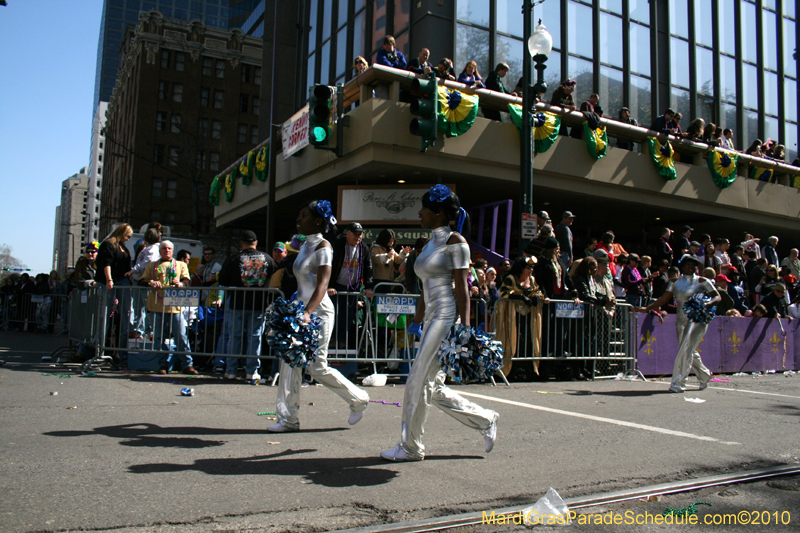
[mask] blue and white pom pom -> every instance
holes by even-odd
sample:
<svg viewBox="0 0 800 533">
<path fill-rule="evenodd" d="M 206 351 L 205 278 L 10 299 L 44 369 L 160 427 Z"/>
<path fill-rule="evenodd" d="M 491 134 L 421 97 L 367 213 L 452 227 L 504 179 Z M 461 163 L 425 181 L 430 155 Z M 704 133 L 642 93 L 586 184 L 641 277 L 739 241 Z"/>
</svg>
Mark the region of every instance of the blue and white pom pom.
<svg viewBox="0 0 800 533">
<path fill-rule="evenodd" d="M 457 383 L 463 380 L 474 381 L 484 381 L 489 378 L 502 366 L 504 353 L 500 342 L 494 340 L 491 335 L 457 323 L 451 330 L 449 335 L 440 346 L 438 358 L 441 366 L 451 379 Z"/>
<path fill-rule="evenodd" d="M 705 305 L 713 299 L 701 293 L 696 293 L 687 299 L 683 307 L 684 313 L 691 322 L 708 324 L 714 319 L 716 307 L 711 307 L 709 308 Z"/>
<path fill-rule="evenodd" d="M 267 341 L 273 352 L 292 367 L 305 367 L 314 360 L 319 343 L 321 331 L 321 321 L 316 315 L 311 315 L 309 324 L 303 323 L 303 315 L 305 310 L 304 301 L 287 301 L 279 297 L 268 307 L 266 313 Z"/>
</svg>

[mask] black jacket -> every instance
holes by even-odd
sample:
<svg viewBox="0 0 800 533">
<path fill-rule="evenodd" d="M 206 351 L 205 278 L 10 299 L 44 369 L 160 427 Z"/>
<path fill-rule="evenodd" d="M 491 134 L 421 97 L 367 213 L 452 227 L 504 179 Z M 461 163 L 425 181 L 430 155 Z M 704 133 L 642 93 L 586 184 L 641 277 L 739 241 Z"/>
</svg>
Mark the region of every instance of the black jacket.
<svg viewBox="0 0 800 533">
<path fill-rule="evenodd" d="M 424 65 L 420 65 L 420 61 L 418 57 L 408 60 L 408 70 L 421 75 L 424 74 L 424 67 L 428 67 L 432 69 L 434 68 L 428 61 Z"/>
<path fill-rule="evenodd" d="M 336 284 L 344 265 L 346 242 L 346 236 L 342 235 L 337 238 L 333 244 L 333 261 L 330 285 L 332 286 Z M 362 241 L 359 245 L 362 262 L 362 281 L 366 289 L 371 289 L 374 287 L 372 263 L 370 254 L 366 244 Z"/>
<path fill-rule="evenodd" d="M 562 268 L 562 285 L 563 293 L 559 296 L 554 295 L 554 290 L 555 270 L 551 262 L 541 256 L 536 264 L 534 268 L 534 277 L 537 284 L 548 298 L 555 299 L 571 299 L 577 297 L 577 292 L 574 290 L 571 279 Z"/>
<path fill-rule="evenodd" d="M 277 269 L 276 263 L 270 255 L 256 249 L 245 249 L 230 256 L 224 263 L 218 275 L 219 285 L 229 287 L 247 287 L 255 289 L 269 287 L 269 279 Z M 263 312 L 267 302 L 264 291 L 226 291 L 226 296 L 230 298 L 231 309 Z"/>
<path fill-rule="evenodd" d="M 662 237 L 659 240 L 657 247 L 656 260 L 658 261 L 666 259 L 671 266 L 674 258 L 674 252 L 668 241 Z"/>
<path fill-rule="evenodd" d="M 578 274 L 572 280 L 574 283 L 578 298 L 587 303 L 598 305 L 605 305 L 609 302 L 604 294 L 598 294 L 592 295 L 590 289 L 591 282 L 587 276 Z"/>
<path fill-rule="evenodd" d="M 488 76 L 486 80 L 485 85 L 487 89 L 503 93 L 510 94 L 510 91 L 504 87 L 502 78 L 498 75 L 496 71 L 492 71 Z"/>
<path fill-rule="evenodd" d="M 783 298 L 779 299 L 773 292 L 761 298 L 761 303 L 768 311 L 767 318 L 776 318 L 776 313 L 781 315 L 781 317 L 788 317 L 788 308 Z"/>
</svg>

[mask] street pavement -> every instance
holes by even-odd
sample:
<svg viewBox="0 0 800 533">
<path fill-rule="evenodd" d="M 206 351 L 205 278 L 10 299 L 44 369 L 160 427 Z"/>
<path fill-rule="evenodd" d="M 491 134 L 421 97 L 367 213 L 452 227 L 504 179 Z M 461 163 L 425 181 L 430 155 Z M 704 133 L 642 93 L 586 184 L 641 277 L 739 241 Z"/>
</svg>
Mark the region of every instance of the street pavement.
<svg viewBox="0 0 800 533">
<path fill-rule="evenodd" d="M 0 333 L 0 423 L 0 531 L 18 532 L 82 530 L 128 532 L 327 531 L 532 504 L 552 486 L 565 498 L 798 462 L 800 455 L 800 375 L 724 376 L 705 391 L 667 392 L 669 382 L 615 381 L 530 383 L 507 386 L 471 385 L 452 388 L 501 415 L 495 451 L 485 455 L 483 437 L 432 407 L 425 430 L 426 460 L 415 463 L 386 463 L 377 455 L 399 441 L 401 408 L 372 402 L 360 424 L 349 427 L 347 405 L 324 387 L 303 388 L 301 398 L 301 433 L 266 434 L 271 417 L 257 414 L 275 410 L 276 388 L 220 380 L 213 376 L 190 379 L 178 373 L 164 377 L 130 372 L 102 372 L 96 377 L 83 377 L 41 360 L 66 339 L 26 333 Z M 800 522 L 800 503 L 796 482 L 780 490 L 762 483 L 738 489 L 738 496 L 725 499 L 712 491 L 699 497 L 715 497 L 729 507 L 772 512 L 790 511 L 795 530 Z M 404 387 L 399 383 L 367 389 L 373 399 L 402 403 Z M 649 504 L 653 508 L 686 507 L 694 495 L 677 495 Z M 584 528 L 578 531 L 634 531 L 646 529 Z M 507 531 L 515 527 L 482 526 L 475 531 Z M 179 396 L 182 387 L 195 388 L 195 397 Z"/>
</svg>

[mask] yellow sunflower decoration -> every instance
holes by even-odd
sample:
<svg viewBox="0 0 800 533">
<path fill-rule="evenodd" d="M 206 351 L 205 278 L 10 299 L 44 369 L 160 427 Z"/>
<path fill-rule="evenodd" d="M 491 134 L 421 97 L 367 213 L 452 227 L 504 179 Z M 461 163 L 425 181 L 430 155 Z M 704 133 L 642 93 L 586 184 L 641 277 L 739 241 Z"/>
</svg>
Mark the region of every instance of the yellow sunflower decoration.
<svg viewBox="0 0 800 533">
<path fill-rule="evenodd" d="M 439 86 L 438 91 L 439 107 L 438 126 L 439 130 L 447 137 L 455 137 L 463 134 L 470 129 L 474 123 L 477 116 L 479 99 L 478 95 L 472 95 L 449 89 L 444 86 Z"/>
<path fill-rule="evenodd" d="M 220 199 L 220 176 L 215 176 L 211 183 L 209 191 L 209 202 L 214 206 L 218 206 Z"/>
<path fill-rule="evenodd" d="M 731 186 L 736 178 L 736 171 L 738 156 L 735 152 L 717 149 L 709 150 L 707 161 L 711 171 L 714 182 L 719 188 L 723 189 Z"/>
<path fill-rule="evenodd" d="M 260 148 L 256 154 L 255 165 L 255 175 L 258 180 L 263 182 L 266 181 L 267 177 L 269 150 L 269 143 Z"/>
<path fill-rule="evenodd" d="M 674 150 L 669 140 L 662 144 L 656 137 L 648 137 L 648 143 L 650 155 L 653 160 L 660 175 L 669 180 L 673 180 L 677 178 L 674 162 Z"/>
<path fill-rule="evenodd" d="M 226 200 L 231 203 L 234 195 L 236 182 L 236 177 L 235 172 L 230 172 L 225 178 L 224 188 Z"/>
<path fill-rule="evenodd" d="M 595 159 L 603 158 L 607 153 L 608 141 L 606 127 L 602 126 L 593 129 L 589 127 L 587 122 L 583 122 L 584 137 L 589 155 Z"/>
<path fill-rule="evenodd" d="M 561 117 L 553 113 L 547 112 L 537 112 L 532 115 L 532 125 L 534 140 L 534 152 L 538 154 L 545 152 L 551 147 L 558 137 L 561 119 Z M 522 128 L 522 106 L 515 104 L 509 104 L 508 108 L 512 121 L 520 132 Z"/>
<path fill-rule="evenodd" d="M 241 176 L 243 185 L 249 186 L 251 182 L 253 173 L 255 169 L 255 154 L 252 150 L 244 155 L 241 162 L 239 166 L 239 172 Z"/>
</svg>

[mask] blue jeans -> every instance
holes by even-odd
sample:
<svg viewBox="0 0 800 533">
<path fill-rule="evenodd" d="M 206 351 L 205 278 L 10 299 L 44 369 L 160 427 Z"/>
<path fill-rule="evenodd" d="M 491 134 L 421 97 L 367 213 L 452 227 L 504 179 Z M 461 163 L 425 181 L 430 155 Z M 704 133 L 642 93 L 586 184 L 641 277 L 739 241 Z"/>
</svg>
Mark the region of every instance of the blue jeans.
<svg viewBox="0 0 800 533">
<path fill-rule="evenodd" d="M 228 355 L 238 355 L 261 356 L 262 337 L 265 325 L 265 315 L 261 312 L 250 310 L 230 310 L 233 316 Z M 254 374 L 260 367 L 260 360 L 256 357 L 246 359 L 245 367 L 247 374 Z M 235 374 L 238 366 L 238 357 L 227 357 L 227 363 L 226 374 Z M 247 343 L 245 347 L 245 338 Z"/>
<path fill-rule="evenodd" d="M 175 341 L 177 351 L 190 352 L 190 346 L 186 330 L 186 323 L 182 313 L 154 313 L 155 317 L 154 322 L 154 347 L 160 350 L 159 355 L 159 367 L 168 367 L 168 362 L 171 355 L 169 346 L 162 339 L 165 324 L 165 320 L 170 321 L 172 336 Z M 183 369 L 192 366 L 193 359 L 189 353 L 179 355 Z"/>
</svg>

